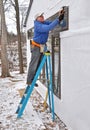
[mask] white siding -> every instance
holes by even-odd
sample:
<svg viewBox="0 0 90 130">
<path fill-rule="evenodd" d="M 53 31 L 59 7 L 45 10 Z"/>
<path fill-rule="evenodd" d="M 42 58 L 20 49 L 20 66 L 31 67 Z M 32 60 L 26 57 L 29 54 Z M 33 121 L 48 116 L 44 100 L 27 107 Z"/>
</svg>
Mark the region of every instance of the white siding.
<svg viewBox="0 0 90 130">
<path fill-rule="evenodd" d="M 90 0 L 56 0 L 58 1 L 52 0 L 34 0 L 28 19 L 27 24 L 26 30 L 27 30 L 33 27 L 34 15 L 38 12 L 44 12 L 45 14 L 45 18 L 47 18 L 51 16 L 57 12 L 63 6 L 69 6 L 69 30 L 64 32 L 60 33 L 61 41 L 61 95 L 61 100 L 60 100 L 55 97 L 55 111 L 58 115 L 66 124 L 70 130 L 90 130 L 90 111 L 89 113 L 90 107 L 90 101 L 89 103 L 90 95 L 90 72 L 89 74 L 90 66 Z M 28 52 L 28 56 L 29 58 L 29 54 Z M 44 87 L 40 88 L 43 89 L 43 88 Z"/>
<path fill-rule="evenodd" d="M 62 104 L 60 108 L 60 112 L 62 116 L 64 119 L 65 120 L 68 115 L 68 120 L 69 126 L 72 126 L 73 130 L 86 130 L 84 129 L 89 130 L 90 128 L 90 101 L 89 103 L 90 95 L 90 72 L 89 74 L 90 66 L 90 32 L 88 33 L 86 33 L 68 37 L 64 38 L 62 38 L 61 43 L 61 76 L 62 102 L 64 104 Z M 62 107 L 63 106 L 67 107 L 66 108 Z M 66 111 L 63 111 L 64 110 Z"/>
</svg>

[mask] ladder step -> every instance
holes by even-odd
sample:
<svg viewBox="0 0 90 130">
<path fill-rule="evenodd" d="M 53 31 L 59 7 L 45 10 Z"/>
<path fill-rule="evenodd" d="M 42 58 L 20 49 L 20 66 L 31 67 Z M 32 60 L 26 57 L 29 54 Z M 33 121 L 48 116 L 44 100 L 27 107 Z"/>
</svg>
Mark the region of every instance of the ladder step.
<svg viewBox="0 0 90 130">
<path fill-rule="evenodd" d="M 16 112 L 16 115 L 18 113 L 22 106 L 22 104 L 19 104 L 18 108 Z"/>
<path fill-rule="evenodd" d="M 24 94 L 25 99 L 26 97 L 26 95 L 28 94 Z"/>
<path fill-rule="evenodd" d="M 26 88 L 25 93 L 25 95 L 28 91 L 30 87 L 30 86 L 29 84 Z"/>
<path fill-rule="evenodd" d="M 16 113 L 18 113 L 20 109 L 20 104 L 22 104 L 25 99 L 25 98 L 24 94 L 22 98 L 16 111 Z"/>
<path fill-rule="evenodd" d="M 16 113 L 17 115 L 20 109 L 19 105 L 16 111 Z"/>
<path fill-rule="evenodd" d="M 25 98 L 24 94 L 19 104 L 22 104 L 25 99 Z"/>
</svg>

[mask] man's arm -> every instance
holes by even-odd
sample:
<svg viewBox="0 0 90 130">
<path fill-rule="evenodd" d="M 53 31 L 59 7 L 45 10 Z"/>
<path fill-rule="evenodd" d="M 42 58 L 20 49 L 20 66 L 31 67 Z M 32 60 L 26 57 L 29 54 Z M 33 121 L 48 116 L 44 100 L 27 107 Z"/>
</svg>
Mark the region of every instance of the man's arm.
<svg viewBox="0 0 90 130">
<path fill-rule="evenodd" d="M 52 23 L 52 21 L 50 21 L 47 20 L 43 22 L 48 25 Z"/>
<path fill-rule="evenodd" d="M 37 27 L 37 31 L 40 32 L 48 32 L 53 29 L 55 28 L 55 26 L 59 24 L 59 19 L 58 18 L 56 19 L 48 25 L 44 24 L 39 24 Z"/>
</svg>

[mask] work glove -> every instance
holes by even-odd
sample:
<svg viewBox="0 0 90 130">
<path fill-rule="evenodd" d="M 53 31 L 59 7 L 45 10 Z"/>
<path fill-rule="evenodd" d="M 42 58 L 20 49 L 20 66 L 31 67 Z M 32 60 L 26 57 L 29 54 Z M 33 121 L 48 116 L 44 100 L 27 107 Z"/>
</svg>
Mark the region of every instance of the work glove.
<svg viewBox="0 0 90 130">
<path fill-rule="evenodd" d="M 64 14 L 65 12 L 63 8 L 59 13 L 59 22 L 61 22 L 64 18 Z"/>
<path fill-rule="evenodd" d="M 64 14 L 61 14 L 59 17 L 59 21 L 61 22 L 64 18 Z"/>
</svg>

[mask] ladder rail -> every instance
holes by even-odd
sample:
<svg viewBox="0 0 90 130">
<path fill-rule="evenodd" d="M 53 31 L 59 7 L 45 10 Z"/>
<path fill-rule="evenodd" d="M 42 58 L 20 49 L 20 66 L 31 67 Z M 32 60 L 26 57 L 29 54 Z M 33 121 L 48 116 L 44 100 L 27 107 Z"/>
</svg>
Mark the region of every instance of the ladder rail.
<svg viewBox="0 0 90 130">
<path fill-rule="evenodd" d="M 50 80 L 50 76 L 48 68 L 49 67 L 48 64 L 48 58 L 47 56 L 46 63 L 46 70 L 47 82 L 48 95 L 49 101 L 49 105 L 50 111 L 51 113 L 51 107 L 50 94 L 49 88 Z M 48 56 L 49 56 L 49 55 L 48 54 Z"/>
<path fill-rule="evenodd" d="M 55 119 L 54 110 L 54 99 L 53 90 L 52 77 L 52 71 L 51 67 L 52 69 L 51 64 L 50 60 L 51 62 L 50 57 L 50 55 L 48 58 L 49 66 L 50 78 L 50 84 L 49 88 L 51 93 L 50 92 L 51 96 L 51 107 L 52 117 L 53 121 Z"/>
<path fill-rule="evenodd" d="M 46 59 L 46 55 L 44 55 L 41 63 L 40 64 L 40 65 L 37 71 L 35 76 L 29 89 L 26 97 L 23 102 L 23 104 L 22 104 L 20 109 L 18 111 L 18 117 L 17 115 L 18 118 L 21 117 L 22 114 L 24 110 L 30 96 L 34 88 L 34 86 L 39 75 L 43 66 Z"/>
</svg>

